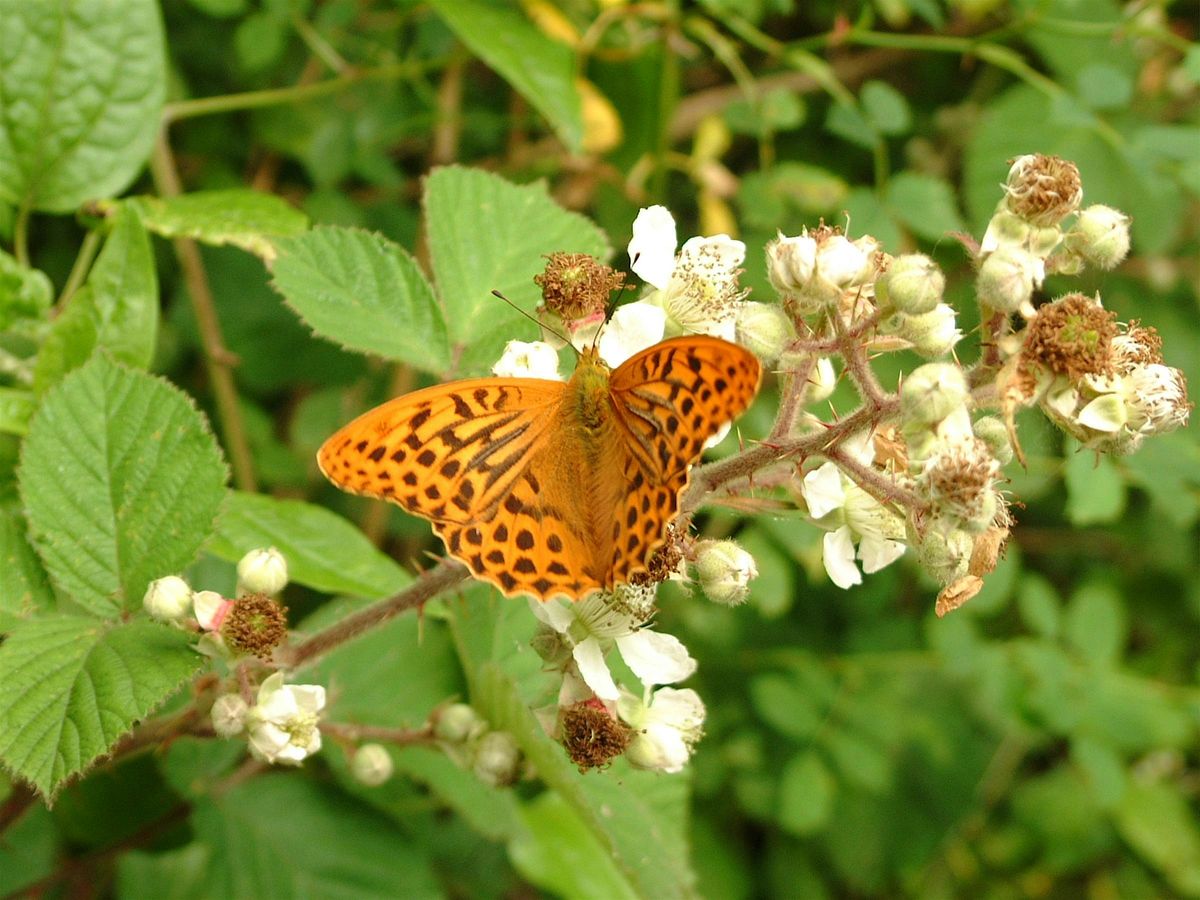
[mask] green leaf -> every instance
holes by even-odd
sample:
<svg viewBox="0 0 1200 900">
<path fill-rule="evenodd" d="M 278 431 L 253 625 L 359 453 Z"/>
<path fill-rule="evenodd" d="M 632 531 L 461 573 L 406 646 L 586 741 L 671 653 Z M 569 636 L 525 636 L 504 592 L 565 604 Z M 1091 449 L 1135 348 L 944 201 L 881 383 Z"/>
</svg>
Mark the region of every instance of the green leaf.
<svg viewBox="0 0 1200 900">
<path fill-rule="evenodd" d="M 113 228 L 87 279 L 97 319 L 97 343 L 111 352 L 114 359 L 137 368 L 147 368 L 153 358 L 159 322 L 159 298 L 156 268 L 150 240 L 137 215 L 126 212 L 115 215 Z"/>
<path fill-rule="evenodd" d="M 27 433 L 29 421 L 32 417 L 36 408 L 36 401 L 34 396 L 30 391 L 14 388 L 0 387 L 0 432 L 22 436 Z"/>
<path fill-rule="evenodd" d="M 510 732 L 545 784 L 563 797 L 642 896 L 661 898 L 683 897 L 694 893 L 694 875 L 687 864 L 686 844 L 682 830 L 687 784 L 680 776 L 665 777 L 653 773 L 633 771 L 618 761 L 603 779 L 582 775 L 569 762 L 562 748 L 547 736 L 512 683 L 495 664 L 486 664 L 480 670 L 473 703 L 496 729 Z"/>
<path fill-rule="evenodd" d="M 1200 895 L 1200 834 L 1194 812 L 1179 791 L 1165 784 L 1133 784 L 1126 793 L 1115 818 L 1116 827 L 1126 842 L 1151 866 L 1161 872 L 1174 889 L 1184 895 L 1193 897 Z"/>
<path fill-rule="evenodd" d="M 1066 514 L 1071 523 L 1077 526 L 1111 523 L 1117 521 L 1125 510 L 1127 495 L 1124 479 L 1109 457 L 1083 450 L 1067 456 L 1064 469 L 1064 480 L 1067 492 Z"/>
<path fill-rule="evenodd" d="M 802 218 L 836 211 L 850 189 L 845 181 L 826 169 L 802 163 L 782 162 L 768 170 L 748 173 L 742 180 L 737 197 L 743 218 L 749 224 L 772 231 L 781 227 L 787 233 L 798 232 Z M 788 222 L 794 222 L 796 227 L 787 227 Z"/>
<path fill-rule="evenodd" d="M 508 340 L 535 333 L 535 326 L 490 293 L 496 289 L 520 308 L 531 313 L 541 294 L 531 278 L 544 269 L 544 255 L 556 252 L 583 252 L 605 260 L 611 252 L 604 234 L 585 218 L 557 206 L 542 184 L 517 186 L 487 172 L 451 166 L 437 170 L 426 179 L 425 202 L 430 251 L 438 292 L 443 304 L 452 346 L 460 354 L 458 374 L 476 374 L 490 370 Z"/>
<path fill-rule="evenodd" d="M 40 396 L 60 382 L 65 375 L 83 365 L 91 356 L 97 346 L 98 336 L 98 315 L 90 289 L 85 286 L 75 293 L 63 311 L 54 321 L 38 353 L 34 367 L 33 378 L 34 393 Z"/>
<path fill-rule="evenodd" d="M 191 648 L 192 635 L 147 621 L 107 623 L 84 617 L 55 616 L 23 623 L 0 647 L 0 759 L 16 774 L 33 784 L 47 800 L 52 798 L 65 779 L 87 767 L 163 701 L 204 662 Z"/>
<path fill-rule="evenodd" d="M 864 84 L 860 93 L 860 101 L 866 118 L 879 133 L 891 136 L 907 133 L 912 128 L 912 114 L 905 96 L 885 82 L 872 80 Z"/>
<path fill-rule="evenodd" d="M 244 189 L 231 189 L 189 193 L 171 198 L 141 196 L 122 201 L 122 205 L 135 210 L 148 230 L 165 238 L 189 238 L 214 246 L 233 245 L 270 261 L 275 258 L 276 251 L 272 238 L 300 235 L 308 228 L 308 217 L 280 197 Z"/>
<path fill-rule="evenodd" d="M 778 822 L 783 829 L 798 836 L 810 835 L 822 829 L 832 812 L 836 781 L 817 754 L 811 751 L 795 755 L 783 769 L 780 780 Z"/>
<path fill-rule="evenodd" d="M 1181 529 L 1189 527 L 1200 517 L 1200 493 L 1196 489 L 1200 484 L 1200 445 L 1183 431 L 1158 435 L 1145 442 L 1137 453 L 1123 459 L 1123 465 L 1134 482 L 1151 497 L 1157 511 L 1161 511 L 1172 524 Z"/>
<path fill-rule="evenodd" d="M 1041 636 L 1052 639 L 1057 637 L 1060 627 L 1061 610 L 1059 597 L 1052 584 L 1044 578 L 1036 574 L 1030 573 L 1020 582 L 1016 596 L 1017 604 L 1022 620 L 1028 628 Z"/>
<path fill-rule="evenodd" d="M 442 897 L 427 858 L 399 826 L 379 813 L 369 811 L 346 796 L 310 781 L 278 773 L 252 779 L 196 805 L 192 821 L 197 840 L 210 851 L 205 882 L 199 896 L 209 900 L 256 897 L 268 898 L 327 897 L 343 900 L 376 900 L 381 897 L 434 898 Z"/>
<path fill-rule="evenodd" d="M 206 846 L 195 843 L 157 854 L 140 851 L 122 854 L 117 859 L 116 895 L 123 900 L 201 900 L 211 854 Z"/>
<path fill-rule="evenodd" d="M 1110 810 L 1121 801 L 1127 786 L 1127 779 L 1124 765 L 1119 755 L 1108 745 L 1087 737 L 1079 737 L 1071 741 L 1071 760 L 1082 774 L 1097 804 L 1103 809 Z"/>
<path fill-rule="evenodd" d="M 26 267 L 9 254 L 0 249 L 0 333 L 20 319 L 42 317 L 53 301 L 53 287 L 49 278 L 39 270 Z"/>
<path fill-rule="evenodd" d="M 822 747 L 836 766 L 842 782 L 859 788 L 871 794 L 884 795 L 893 788 L 893 770 L 887 747 L 863 733 L 843 728 L 829 733 L 822 742 Z"/>
<path fill-rule="evenodd" d="M 522 828 L 508 844 L 509 853 L 515 867 L 527 880 L 557 896 L 601 900 L 626 898 L 636 900 L 639 896 L 615 865 L 602 845 L 562 797 L 552 792 L 545 792 L 521 808 Z"/>
<path fill-rule="evenodd" d="M 53 608 L 55 599 L 48 577 L 27 537 L 25 518 L 13 504 L 0 505 L 0 634 L 7 632 L 20 621 Z"/>
<path fill-rule="evenodd" d="M 65 379 L 42 403 L 23 446 L 19 482 L 35 545 L 53 579 L 73 600 L 94 613 L 109 616 L 138 607 L 150 580 L 183 570 L 209 535 L 224 492 L 225 466 L 207 423 L 184 394 L 160 379 L 122 367 L 101 356 Z"/>
<path fill-rule="evenodd" d="M 267 12 L 259 12 L 248 16 L 239 23 L 234 34 L 234 45 L 241 70 L 250 74 L 262 72 L 278 62 L 285 49 L 288 35 L 287 22 Z"/>
<path fill-rule="evenodd" d="M 1082 102 L 1090 109 L 1123 109 L 1129 104 L 1134 91 L 1133 78 L 1127 73 L 1116 67 L 1103 63 L 1093 63 L 1084 66 L 1076 73 L 1075 84 L 1077 94 Z"/>
<path fill-rule="evenodd" d="M 21 895 L 22 889 L 51 874 L 54 868 L 60 851 L 57 832 L 50 811 L 38 803 L 29 809 L 19 818 L 5 829 L 4 841 L 0 843 L 0 892 L 5 896 Z"/>
<path fill-rule="evenodd" d="M 767 673 L 754 678 L 749 684 L 751 701 L 756 712 L 763 720 L 781 733 L 798 741 L 809 741 L 824 722 L 827 713 L 823 706 L 818 706 L 819 698 L 808 693 L 798 681 L 781 674 Z"/>
<path fill-rule="evenodd" d="M 5 51 L 0 60 L 0 200 L 52 212 L 69 212 L 89 200 L 111 196 L 123 190 L 142 169 L 158 129 L 167 80 L 159 4 L 153 0 L 125 0 L 117 7 L 106 0 L 76 0 L 72 3 L 28 2 L 24 0 L 0 0 L 0 21 L 4 22 Z"/>
<path fill-rule="evenodd" d="M 574 54 L 567 46 L 541 33 L 514 8 L 481 0 L 432 0 L 431 5 L 465 45 L 523 96 L 546 118 L 561 140 L 575 153 L 581 149 L 583 134 L 582 106 L 576 86 L 576 63 Z"/>
<path fill-rule="evenodd" d="M 1067 606 L 1064 629 L 1066 642 L 1087 659 L 1101 665 L 1112 665 L 1119 660 L 1126 640 L 1128 627 L 1125 618 L 1125 609 L 1120 595 L 1111 583 L 1096 580 L 1083 585 L 1075 592 Z"/>
<path fill-rule="evenodd" d="M 332 226 L 320 226 L 304 234 L 275 241 L 279 256 L 274 263 L 272 284 L 312 329 L 319 335 L 361 352 L 372 353 L 429 371 L 444 372 L 450 364 L 445 321 L 432 290 L 414 259 L 404 249 L 378 234 Z"/>
<path fill-rule="evenodd" d="M 379 551 L 353 524 L 325 508 L 295 500 L 285 500 L 232 490 L 217 524 L 217 533 L 207 547 L 208 552 L 234 563 L 251 549 L 274 545 L 287 559 L 290 580 L 327 593 L 376 598 L 389 596 L 411 583 L 411 576 L 391 559 Z"/>
<path fill-rule="evenodd" d="M 965 230 L 966 226 L 959 212 L 953 187 L 943 179 L 915 172 L 901 172 L 890 181 L 887 188 L 885 203 L 891 214 L 918 236 L 934 242 L 943 241 L 950 232 Z"/>
<path fill-rule="evenodd" d="M 863 112 L 858 106 L 847 103 L 834 103 L 829 109 L 825 123 L 826 130 L 848 142 L 869 151 L 875 148 L 881 138 Z"/>
</svg>

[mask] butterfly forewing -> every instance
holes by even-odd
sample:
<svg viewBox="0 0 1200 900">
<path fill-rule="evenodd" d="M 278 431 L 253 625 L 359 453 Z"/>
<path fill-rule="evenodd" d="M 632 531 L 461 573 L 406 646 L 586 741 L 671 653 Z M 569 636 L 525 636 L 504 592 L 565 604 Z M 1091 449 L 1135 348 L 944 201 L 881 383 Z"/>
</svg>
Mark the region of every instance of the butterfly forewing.
<svg viewBox="0 0 1200 900">
<path fill-rule="evenodd" d="M 328 439 L 317 454 L 322 473 L 344 490 L 390 501 L 433 521 L 471 524 L 494 515 L 554 423 L 553 413 L 563 397 L 564 384 L 552 380 L 491 378 L 463 381 L 437 386 L 399 397 L 364 414 Z"/>
</svg>

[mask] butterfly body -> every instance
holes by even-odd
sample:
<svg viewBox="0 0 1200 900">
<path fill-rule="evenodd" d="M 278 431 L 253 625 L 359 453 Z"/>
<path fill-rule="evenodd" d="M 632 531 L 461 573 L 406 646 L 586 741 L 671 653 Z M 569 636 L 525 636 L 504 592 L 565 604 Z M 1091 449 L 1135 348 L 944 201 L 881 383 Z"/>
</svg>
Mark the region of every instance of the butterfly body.
<svg viewBox="0 0 1200 900">
<path fill-rule="evenodd" d="M 678 511 L 678 496 L 687 483 L 689 466 L 700 458 L 705 441 L 745 409 L 757 390 L 761 366 L 744 348 L 715 338 L 696 336 L 665 341 L 639 353 L 612 371 L 592 349 L 584 352 L 569 382 L 516 378 L 483 378 L 438 385 L 394 399 L 361 416 L 328 439 L 319 452 L 317 461 L 327 477 L 344 490 L 391 501 L 429 520 L 451 554 L 508 596 L 529 595 L 544 600 L 560 594 L 577 600 L 598 589 L 610 589 L 644 570 Z"/>
</svg>

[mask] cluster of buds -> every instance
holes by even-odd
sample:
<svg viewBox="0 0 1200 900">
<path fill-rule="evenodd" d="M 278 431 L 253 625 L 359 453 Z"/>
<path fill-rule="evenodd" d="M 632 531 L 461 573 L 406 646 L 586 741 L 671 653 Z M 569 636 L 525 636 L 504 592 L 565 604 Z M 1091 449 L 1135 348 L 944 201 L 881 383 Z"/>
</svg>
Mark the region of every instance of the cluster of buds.
<svg viewBox="0 0 1200 900">
<path fill-rule="evenodd" d="M 943 301 L 945 285 L 944 275 L 932 260 L 922 254 L 905 254 L 889 260 L 875 284 L 875 298 L 881 317 L 879 329 L 882 334 L 893 335 L 907 342 L 916 353 L 930 359 L 945 356 L 963 336 L 957 327 L 955 309 Z"/>
<path fill-rule="evenodd" d="M 324 686 L 317 685 L 285 684 L 283 672 L 275 672 L 261 683 L 252 705 L 239 693 L 222 694 L 213 704 L 211 715 L 214 730 L 219 736 L 230 738 L 245 734 L 251 755 L 270 764 L 299 765 L 304 759 L 320 750 L 322 741 L 318 723 L 326 701 Z"/>
<path fill-rule="evenodd" d="M 461 767 L 471 770 L 481 781 L 493 787 L 502 787 L 515 784 L 524 770 L 524 757 L 514 737 L 508 732 L 492 729 L 488 722 L 470 705 L 463 703 L 450 703 L 435 710 L 431 718 L 434 736 L 442 750 Z"/>
</svg>

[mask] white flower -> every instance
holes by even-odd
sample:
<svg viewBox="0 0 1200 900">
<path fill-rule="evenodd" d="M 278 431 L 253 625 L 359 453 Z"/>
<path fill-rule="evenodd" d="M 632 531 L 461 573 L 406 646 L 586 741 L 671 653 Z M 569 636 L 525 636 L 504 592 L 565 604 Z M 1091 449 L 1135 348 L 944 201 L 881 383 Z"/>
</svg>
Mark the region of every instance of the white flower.
<svg viewBox="0 0 1200 900">
<path fill-rule="evenodd" d="M 255 757 L 270 763 L 296 765 L 321 748 L 321 737 L 317 724 L 325 703 L 325 688 L 319 685 L 283 685 L 283 673 L 278 672 L 265 680 L 260 687 L 255 705 L 246 716 L 250 751 Z"/>
<path fill-rule="evenodd" d="M 185 617 L 192 606 L 192 592 L 189 586 L 182 578 L 172 575 L 157 579 L 149 584 L 143 599 L 143 605 L 148 614 L 156 620 L 167 622 L 179 622 Z"/>
<path fill-rule="evenodd" d="M 278 594 L 288 584 L 288 571 L 286 559 L 274 546 L 269 548 L 251 550 L 238 562 L 237 569 L 239 593 L 260 593 L 270 595 Z"/>
<path fill-rule="evenodd" d="M 773 287 L 782 294 L 796 294 L 805 290 L 815 271 L 817 252 L 817 241 L 805 231 L 801 235 L 787 236 L 777 231 L 777 238 L 766 245 L 768 268 L 768 278 Z"/>
<path fill-rule="evenodd" d="M 1191 407 L 1188 399 L 1185 378 L 1180 370 L 1157 363 L 1134 367 L 1122 381 L 1122 388 L 1128 408 L 1130 426 L 1141 433 L 1160 433 L 1174 430 L 1187 424 Z"/>
<path fill-rule="evenodd" d="M 617 703 L 618 714 L 637 734 L 624 753 L 628 761 L 637 768 L 673 773 L 681 770 L 688 761 L 694 746 L 701 736 L 706 712 L 704 705 L 697 693 L 690 689 L 661 688 L 653 694 L 648 704 L 641 698 L 626 691 L 622 693 Z"/>
<path fill-rule="evenodd" d="M 663 340 L 667 314 L 660 306 L 644 301 L 637 301 L 617 308 L 607 323 L 603 324 L 597 347 L 601 358 L 611 367 L 615 368 L 637 353 Z M 576 344 L 578 350 L 591 345 L 592 337 Z"/>
<path fill-rule="evenodd" d="M 534 614 L 543 622 L 566 639 L 572 647 L 572 656 L 584 681 L 599 699 L 613 701 L 619 697 L 619 692 L 605 661 L 606 652 L 614 643 L 625 662 L 638 678 L 646 685 L 671 684 L 685 679 L 695 672 L 696 662 L 677 638 L 641 627 L 648 614 L 647 607 L 627 602 L 628 589 L 622 596 L 599 592 L 575 604 L 558 599 L 545 602 L 529 601 Z"/>
<path fill-rule="evenodd" d="M 844 589 L 861 583 L 862 577 L 854 559 L 861 560 L 864 573 L 871 574 L 890 564 L 904 554 L 904 526 L 900 517 L 886 508 L 841 472 L 833 462 L 826 462 L 821 467 L 806 474 L 803 481 L 803 491 L 811 515 L 819 526 L 828 530 L 823 539 L 823 563 L 833 583 Z"/>
<path fill-rule="evenodd" d="M 735 336 L 735 315 L 738 303 L 748 293 L 739 288 L 738 279 L 745 256 L 745 244 L 722 234 L 709 237 L 694 237 L 685 242 L 676 258 L 677 237 L 674 221 L 666 207 L 656 206 L 641 210 L 633 225 L 633 236 L 628 246 L 632 271 L 657 290 L 652 300 L 666 312 L 668 333 L 706 333 L 732 341 Z"/>
<path fill-rule="evenodd" d="M 492 368 L 492 373 L 498 377 L 531 378 L 562 381 L 562 377 L 558 371 L 559 360 L 557 352 L 550 344 L 541 341 L 527 342 L 513 340 L 508 342 L 500 359 Z"/>
</svg>

